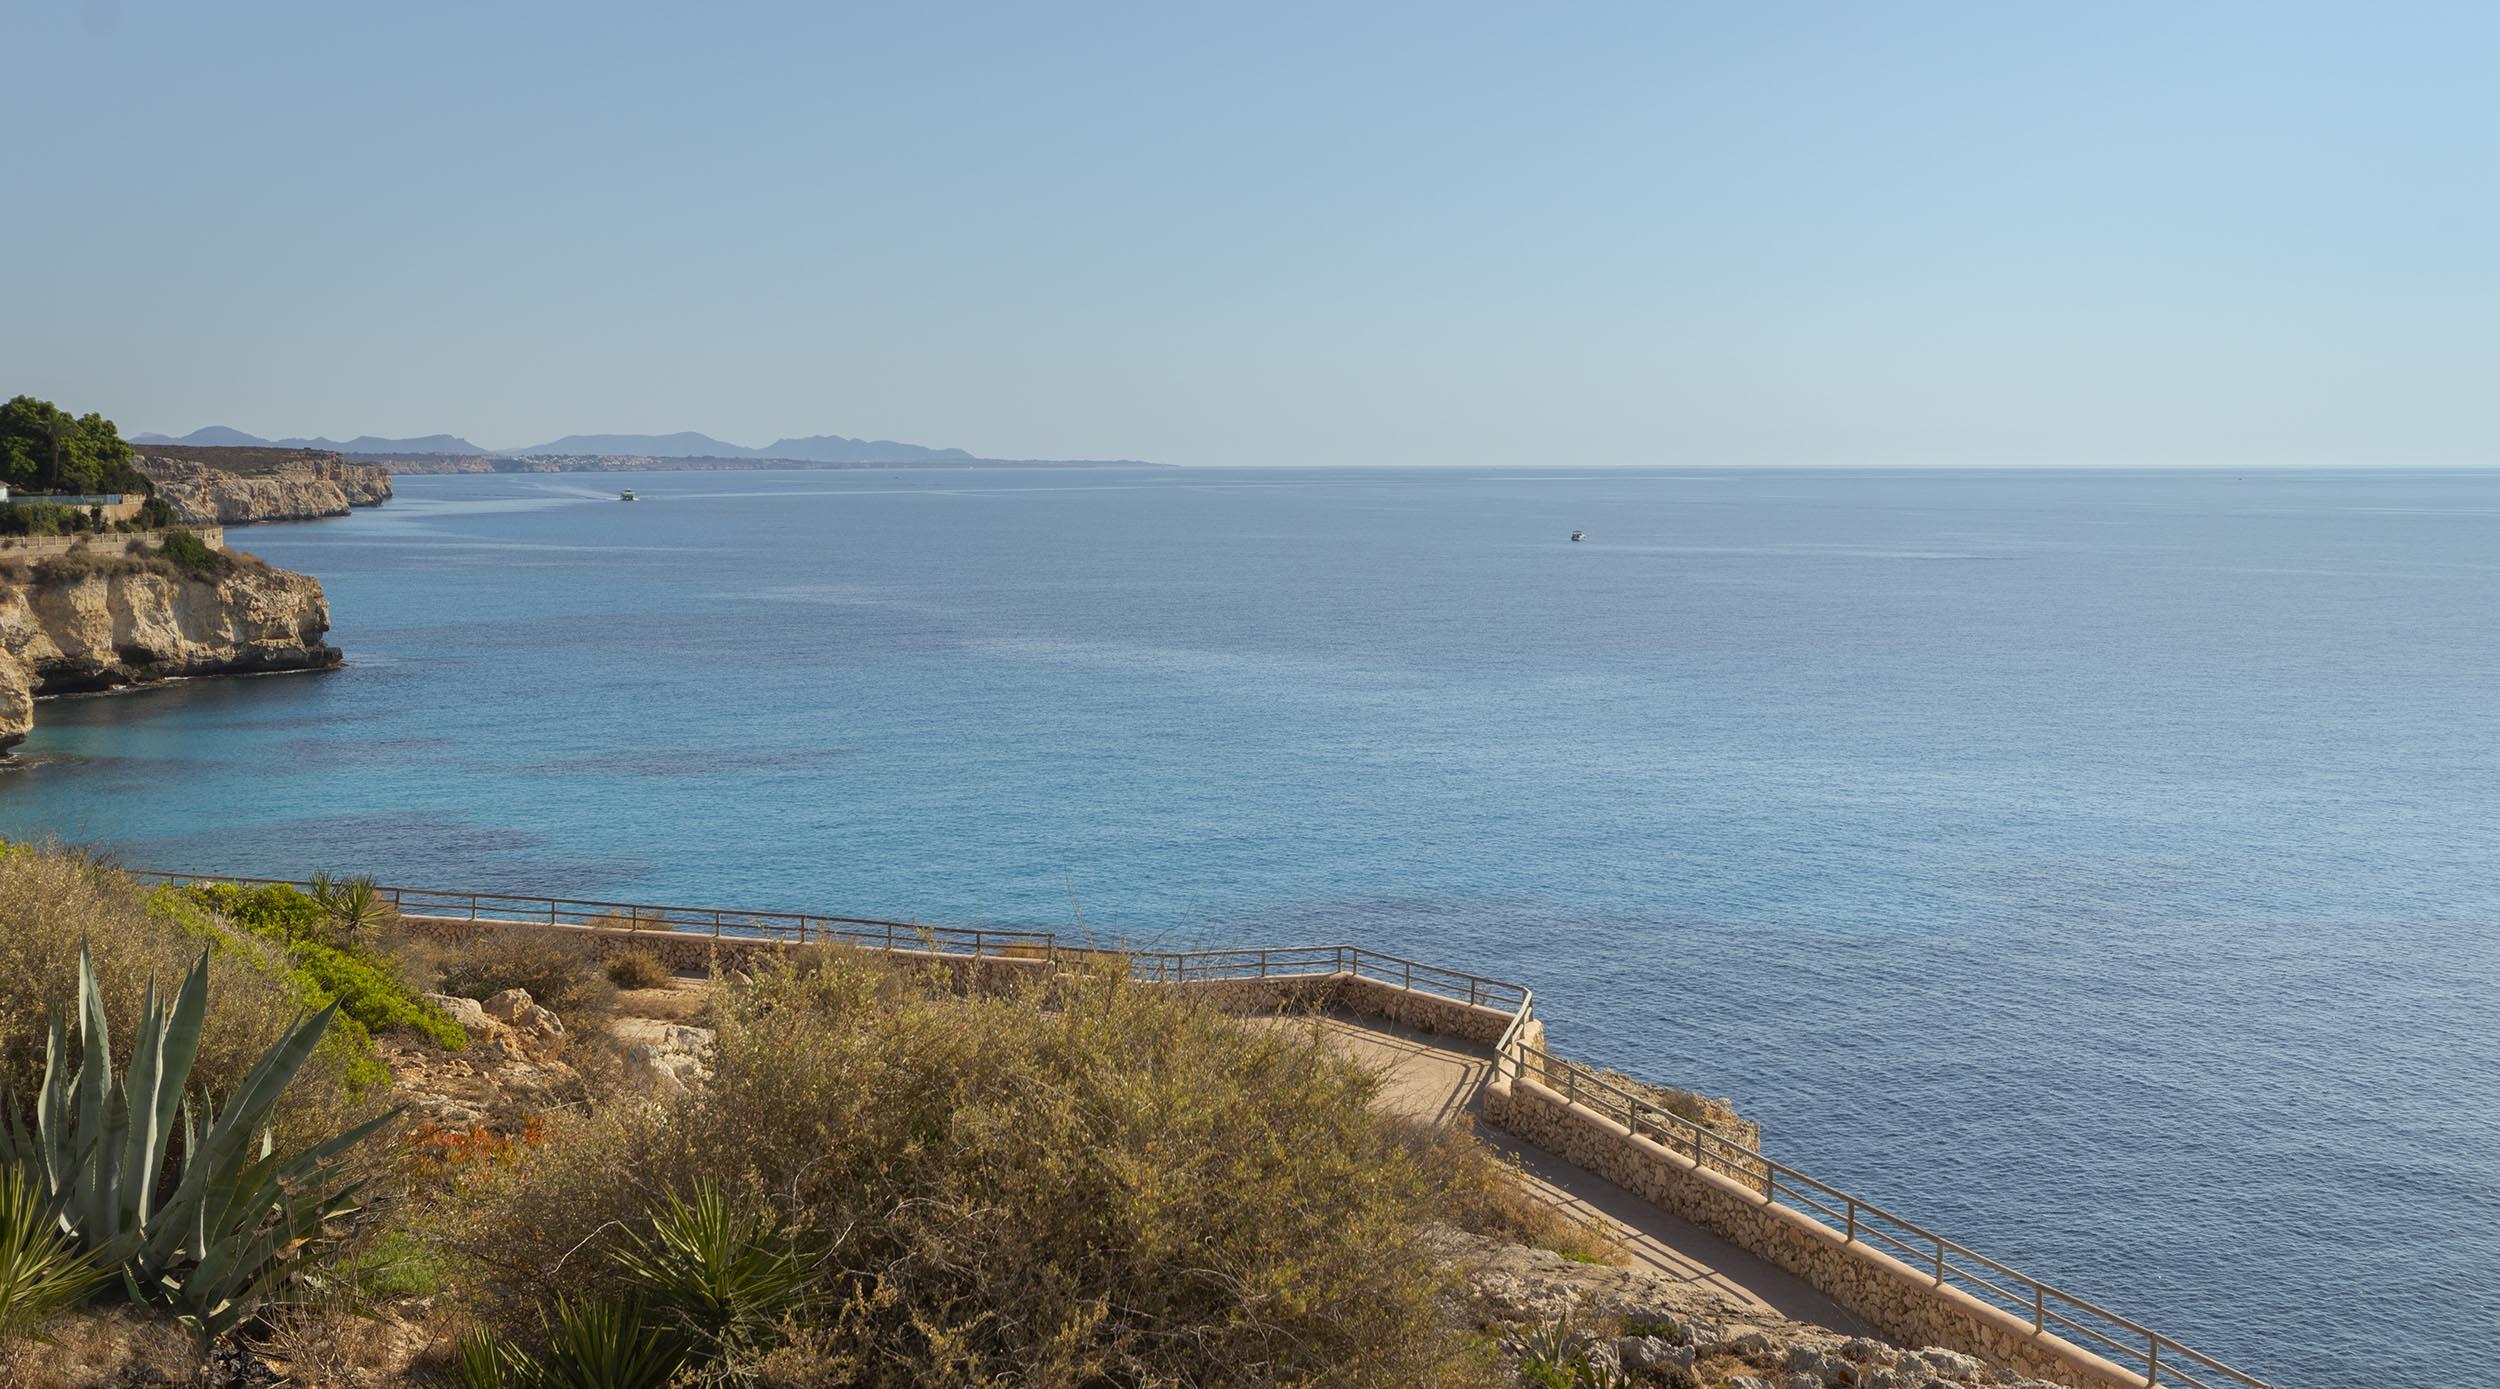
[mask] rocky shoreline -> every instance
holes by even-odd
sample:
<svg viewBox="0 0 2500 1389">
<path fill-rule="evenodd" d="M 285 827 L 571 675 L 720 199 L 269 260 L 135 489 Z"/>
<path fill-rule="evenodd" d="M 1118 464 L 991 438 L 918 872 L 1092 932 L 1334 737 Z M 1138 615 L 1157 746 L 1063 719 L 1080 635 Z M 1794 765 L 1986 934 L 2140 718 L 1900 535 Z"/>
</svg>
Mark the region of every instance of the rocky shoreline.
<svg viewBox="0 0 2500 1389">
<path fill-rule="evenodd" d="M 331 621 L 325 595 L 316 579 L 234 555 L 221 573 L 190 573 L 146 554 L 127 554 L 87 565 L 38 564 L 27 574 L 0 583 L 0 752 L 21 742 L 33 727 L 36 698 L 159 682 L 168 678 L 318 669 L 340 665 L 341 652 L 324 640 Z"/>
<path fill-rule="evenodd" d="M 305 520 L 347 515 L 352 508 L 378 505 L 392 497 L 391 470 L 374 464 L 351 462 L 333 451 L 265 449 L 184 449 L 173 446 L 152 446 L 134 458 L 134 466 L 154 484 L 158 495 L 171 506 L 177 525 L 234 525 Z"/>
</svg>

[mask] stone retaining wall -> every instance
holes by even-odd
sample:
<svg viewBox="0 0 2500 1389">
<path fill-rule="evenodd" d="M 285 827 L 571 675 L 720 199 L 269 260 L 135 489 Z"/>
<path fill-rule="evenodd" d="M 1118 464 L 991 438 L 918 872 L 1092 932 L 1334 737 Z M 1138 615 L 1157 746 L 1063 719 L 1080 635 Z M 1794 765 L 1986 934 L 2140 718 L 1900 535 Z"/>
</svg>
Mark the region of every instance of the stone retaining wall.
<svg viewBox="0 0 2500 1389">
<path fill-rule="evenodd" d="M 62 556 L 82 547 L 98 555 L 124 555 L 140 548 L 152 549 L 163 539 L 161 530 L 128 533 L 89 533 L 61 536 L 18 536 L 0 537 L 0 561 L 30 562 Z M 225 549 L 224 528 L 216 526 L 188 527 L 213 549 Z"/>
<path fill-rule="evenodd" d="M 1590 1171 L 1772 1263 L 1825 1293 L 1886 1338 L 1910 1347 L 1943 1347 L 1974 1355 L 2024 1375 L 2084 1389 L 2145 1389 L 2143 1377 L 2052 1335 L 2035 1334 L 2028 1319 L 2017 1318 L 1859 1241 L 1855 1243 L 1800 1212 L 1768 1201 L 1760 1192 L 1716 1171 L 1697 1168 L 1693 1160 L 1565 1098 L 1534 1079 L 1513 1080 L 1497 1073 L 1483 1093 L 1484 1120 Z"/>
</svg>

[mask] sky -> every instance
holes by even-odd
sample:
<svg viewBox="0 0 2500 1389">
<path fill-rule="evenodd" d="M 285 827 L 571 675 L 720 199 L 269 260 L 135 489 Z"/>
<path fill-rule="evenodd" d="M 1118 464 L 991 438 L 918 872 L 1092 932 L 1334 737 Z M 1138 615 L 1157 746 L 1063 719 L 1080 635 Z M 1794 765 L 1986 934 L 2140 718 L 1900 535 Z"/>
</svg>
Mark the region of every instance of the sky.
<svg viewBox="0 0 2500 1389">
<path fill-rule="evenodd" d="M 26 391 L 148 431 L 226 424 L 265 436 L 454 433 L 500 448 L 581 432 L 703 431 L 743 445 L 814 432 L 892 438 L 1000 457 L 1123 457 L 1195 465 L 2426 465 L 2500 463 L 2500 8 L 2478 3 L 1261 5 L 318 4 L 1 0 L 0 396 Z"/>
</svg>

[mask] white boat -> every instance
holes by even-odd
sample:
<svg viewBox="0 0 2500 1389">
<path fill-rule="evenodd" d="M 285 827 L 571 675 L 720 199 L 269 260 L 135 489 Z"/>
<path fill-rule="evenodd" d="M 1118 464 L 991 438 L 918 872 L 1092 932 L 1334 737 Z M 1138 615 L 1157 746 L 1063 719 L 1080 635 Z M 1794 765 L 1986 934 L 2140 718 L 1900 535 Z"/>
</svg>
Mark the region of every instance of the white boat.
<svg viewBox="0 0 2500 1389">
<path fill-rule="evenodd" d="M 628 502 L 639 500 L 632 489 L 624 489 L 621 493 L 620 500 Z"/>
<path fill-rule="evenodd" d="M 1585 537 L 1585 531 L 1575 530 L 1570 534 L 1570 540 L 1575 543 L 1584 541 Z"/>
</svg>

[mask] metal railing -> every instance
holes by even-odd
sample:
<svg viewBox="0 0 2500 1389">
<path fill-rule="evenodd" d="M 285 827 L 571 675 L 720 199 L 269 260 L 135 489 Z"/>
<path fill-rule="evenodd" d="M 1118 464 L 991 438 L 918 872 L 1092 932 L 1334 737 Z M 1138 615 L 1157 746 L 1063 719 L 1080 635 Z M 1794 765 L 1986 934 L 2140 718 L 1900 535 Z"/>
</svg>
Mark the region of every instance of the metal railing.
<svg viewBox="0 0 2500 1389">
<path fill-rule="evenodd" d="M 2059 1336 L 2142 1374 L 2148 1383 L 2190 1389 L 2281 1389 L 2128 1318 L 2030 1276 L 1719 1134 L 1589 1067 L 1525 1041 L 1535 996 L 1528 987 L 1347 944 L 1164 951 L 1059 943 L 1055 932 L 939 926 L 866 918 L 379 886 L 374 890 L 405 915 L 493 924 L 569 925 L 795 943 L 838 943 L 862 948 L 1013 960 L 1119 957 L 1141 981 L 1163 983 L 1356 977 L 1512 1015 L 1494 1046 L 1494 1074 L 1540 1083 L 1564 1101 L 1742 1183 L 1767 1204 L 1778 1203 L 1927 1274 L 1938 1288 L 1952 1287 L 2031 1324 L 2034 1334 Z M 308 881 L 131 869 L 134 879 L 177 885 L 234 884 L 312 889 Z"/>
<path fill-rule="evenodd" d="M 376 885 L 375 891 L 403 915 L 477 922 L 583 926 L 707 936 L 728 939 L 761 939 L 793 944 L 838 943 L 871 948 L 973 955 L 1047 952 L 1055 946 L 1055 933 L 1046 931 L 938 926 L 879 919 L 799 913 L 683 906 Z M 134 879 L 178 885 L 285 886 L 308 892 L 314 885 L 306 881 L 131 869 Z"/>
<path fill-rule="evenodd" d="M 1726 1138 L 1584 1065 L 1515 1040 L 1495 1055 L 1496 1074 L 1537 1081 L 1574 1106 L 1624 1125 L 1630 1131 L 1750 1186 L 1765 1204 L 1778 1203 L 1807 1215 L 1842 1235 L 1845 1242 L 1879 1250 L 1924 1273 L 1939 1287 L 1952 1287 L 2030 1323 L 2035 1334 L 2054 1334 L 2143 1375 L 2149 1384 L 2194 1389 L 2280 1389 L 2272 1384 L 2142 1325 L 1988 1257 L 1838 1188 Z"/>
</svg>

